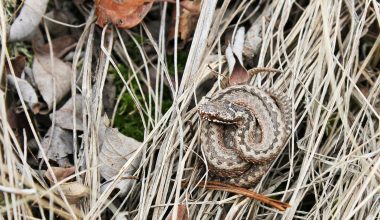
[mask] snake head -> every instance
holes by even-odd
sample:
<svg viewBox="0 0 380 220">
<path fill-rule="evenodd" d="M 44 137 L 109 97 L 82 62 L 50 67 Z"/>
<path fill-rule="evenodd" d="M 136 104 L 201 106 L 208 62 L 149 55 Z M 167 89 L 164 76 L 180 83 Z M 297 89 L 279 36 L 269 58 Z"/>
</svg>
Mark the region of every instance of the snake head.
<svg viewBox="0 0 380 220">
<path fill-rule="evenodd" d="M 217 123 L 226 124 L 234 124 L 238 123 L 241 119 L 241 117 L 236 112 L 234 108 L 233 109 L 233 104 L 227 101 L 210 101 L 210 102 L 200 105 L 198 109 L 198 112 L 201 118 L 208 121 Z"/>
</svg>

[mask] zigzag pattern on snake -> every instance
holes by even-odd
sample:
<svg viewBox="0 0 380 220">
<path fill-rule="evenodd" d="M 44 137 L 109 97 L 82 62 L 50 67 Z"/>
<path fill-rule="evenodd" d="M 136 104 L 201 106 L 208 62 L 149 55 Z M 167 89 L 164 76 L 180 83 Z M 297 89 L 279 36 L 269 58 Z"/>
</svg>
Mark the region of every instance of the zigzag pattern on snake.
<svg viewBox="0 0 380 220">
<path fill-rule="evenodd" d="M 265 91 L 252 86 L 244 85 L 239 85 L 226 88 L 215 93 L 211 99 L 206 103 L 199 107 L 198 112 L 203 120 L 201 142 L 207 162 L 210 171 L 218 176 L 223 178 L 225 182 L 240 186 L 251 186 L 261 179 L 261 178 L 267 171 L 271 163 L 277 156 L 282 149 L 291 131 L 290 123 L 291 117 L 291 111 L 289 98 L 283 94 L 273 91 Z"/>
</svg>

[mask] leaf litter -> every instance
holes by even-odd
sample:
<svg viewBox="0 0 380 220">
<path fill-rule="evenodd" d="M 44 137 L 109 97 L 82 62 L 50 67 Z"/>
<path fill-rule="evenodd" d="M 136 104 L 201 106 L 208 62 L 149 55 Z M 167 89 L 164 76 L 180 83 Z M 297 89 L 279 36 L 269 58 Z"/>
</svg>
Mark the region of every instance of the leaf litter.
<svg viewBox="0 0 380 220">
<path fill-rule="evenodd" d="M 252 219 L 261 218 L 270 219 L 319 218 L 358 219 L 379 217 L 379 131 L 379 32 L 380 10 L 375 1 L 362 0 L 351 3 L 336 1 L 214 1 L 179 1 L 180 5 L 169 4 L 177 1 L 95 1 L 67 1 L 60 3 L 52 1 L 33 13 L 27 0 L 16 16 L 17 5 L 1 8 L 1 28 L 6 32 L 3 22 L 9 23 L 13 43 L 2 48 L 2 63 L 7 63 L 21 53 L 34 59 L 12 66 L 3 80 L 9 88 L 0 99 L 0 107 L 7 115 L 3 120 L 1 138 L 5 148 L 1 148 L 1 185 L 6 187 L 4 206 L 0 211 L 3 216 L 46 216 L 45 209 L 64 218 L 104 218 L 112 216 L 145 219 Z M 278 89 L 292 97 L 293 115 L 293 133 L 287 146 L 268 173 L 257 186 L 244 190 L 211 182 L 199 143 L 200 131 L 196 105 L 222 87 L 221 80 L 232 74 L 229 85 L 246 83 L 247 69 L 258 66 L 280 69 L 283 74 L 256 74 L 250 83 L 258 87 Z M 109 126 L 104 112 L 115 115 L 131 104 L 133 109 L 122 117 L 137 117 L 144 129 L 141 143 Z M 12 192 L 19 192 L 20 187 L 35 189 L 21 200 Z M 266 195 L 262 204 L 249 199 L 255 192 Z M 269 204 L 278 200 L 291 204 L 275 210 Z M 20 22 L 28 9 L 35 21 Z M 75 18 L 54 12 L 61 9 L 69 11 Z M 122 84 L 123 90 L 115 92 L 112 82 Z M 172 100 L 170 107 L 164 108 L 167 92 Z M 108 78 L 110 67 L 116 70 L 115 79 Z M 15 27 L 24 31 L 13 38 Z M 98 15 L 97 24 L 104 28 L 95 25 L 94 13 Z M 186 54 L 185 60 L 180 59 L 179 52 Z M 34 50 L 19 50 L 20 45 Z M 134 128 L 135 124 L 125 124 L 129 128 Z M 39 209 L 30 209 L 32 203 Z M 31 36 L 36 36 L 31 46 Z M 16 17 L 14 21 L 7 16 Z"/>
</svg>

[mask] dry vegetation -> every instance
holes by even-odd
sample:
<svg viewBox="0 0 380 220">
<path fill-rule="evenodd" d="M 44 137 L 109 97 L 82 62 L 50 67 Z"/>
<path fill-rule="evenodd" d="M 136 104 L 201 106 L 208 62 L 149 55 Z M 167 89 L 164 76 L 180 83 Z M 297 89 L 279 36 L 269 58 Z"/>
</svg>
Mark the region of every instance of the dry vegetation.
<svg viewBox="0 0 380 220">
<path fill-rule="evenodd" d="M 27 163 L 28 147 L 26 143 L 18 143 L 14 133 L 7 121 L 5 102 L 5 90 L 1 89 L 0 104 L 1 113 L 0 202 L 0 216 L 19 218 L 34 216 L 40 218 L 59 216 L 66 218 L 105 218 L 125 216 L 130 219 L 164 219 L 170 216 L 186 219 L 184 212 L 194 219 L 380 219 L 380 153 L 379 104 L 380 82 L 380 4 L 375 0 L 368 0 L 262 1 L 228 1 L 204 0 L 196 29 L 188 48 L 188 55 L 183 72 L 178 70 L 180 62 L 176 48 L 178 41 L 174 40 L 174 56 L 167 57 L 165 23 L 168 10 L 166 3 L 159 3 L 151 8 L 161 15 L 157 39 L 151 34 L 147 26 L 149 19 L 133 30 L 117 30 L 107 25 L 103 30 L 94 24 L 94 14 L 89 4 L 82 6 L 82 12 L 87 15 L 85 26 L 80 26 L 81 36 L 77 44 L 73 60 L 76 77 L 81 79 L 76 91 L 84 96 L 84 110 L 83 135 L 76 147 L 82 149 L 81 155 L 75 156 L 76 171 L 74 175 L 76 181 L 90 188 L 89 196 L 76 205 L 70 205 L 62 192 L 55 194 L 65 180 L 48 185 L 38 170 Z M 201 102 L 203 90 L 209 95 L 219 88 L 214 73 L 223 74 L 227 73 L 224 54 L 226 44 L 225 35 L 233 33 L 241 26 L 249 27 L 260 18 L 262 44 L 254 58 L 246 59 L 246 65 L 277 68 L 283 71 L 282 75 L 266 74 L 257 75 L 251 83 L 259 87 L 271 87 L 281 90 L 292 98 L 293 113 L 292 122 L 293 133 L 286 147 L 262 181 L 251 190 L 289 203 L 291 207 L 282 212 L 240 195 L 198 188 L 197 184 L 211 178 L 205 167 L 200 144 L 200 123 L 195 104 Z M 123 92 L 130 94 L 144 125 L 144 136 L 142 144 L 124 165 L 108 187 L 101 192 L 101 178 L 98 171 L 99 163 L 98 125 L 102 118 L 102 102 L 103 84 L 110 69 L 117 73 L 116 77 L 124 86 Z M 127 194 L 121 196 L 113 189 L 138 153 L 142 153 L 141 162 L 135 174 L 140 179 L 132 180 L 133 184 Z M 8 14 L 2 1 L 0 13 L 2 43 L 0 59 L 1 71 L 10 58 L 6 40 Z M 169 89 L 173 102 L 166 112 L 162 111 L 165 89 Z M 120 68 L 120 64 L 125 65 L 131 73 L 127 79 Z M 150 46 L 148 52 L 146 45 L 142 45 L 140 37 Z M 149 73 L 153 69 L 156 75 L 154 80 Z M 34 130 L 34 137 L 39 138 L 38 130 Z M 156 88 L 150 87 L 152 79 Z M 29 112 L 29 121 L 34 116 Z M 163 82 L 171 77 L 170 83 Z M 28 112 L 24 103 L 24 111 Z"/>
</svg>

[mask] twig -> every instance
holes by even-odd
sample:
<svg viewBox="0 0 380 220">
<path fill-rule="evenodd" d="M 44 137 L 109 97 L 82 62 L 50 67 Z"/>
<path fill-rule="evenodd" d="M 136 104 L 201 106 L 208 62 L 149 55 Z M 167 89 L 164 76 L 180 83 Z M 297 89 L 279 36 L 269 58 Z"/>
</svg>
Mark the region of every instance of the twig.
<svg viewBox="0 0 380 220">
<path fill-rule="evenodd" d="M 272 199 L 265 196 L 249 190 L 241 187 L 237 187 L 233 185 L 227 184 L 221 182 L 215 181 L 202 181 L 196 186 L 199 187 L 203 187 L 207 189 L 213 190 L 217 190 L 234 193 L 242 195 L 261 202 L 265 204 L 269 205 L 281 211 L 285 211 L 287 207 L 288 208 L 291 207 L 290 204 L 282 202 L 278 200 Z"/>
</svg>

